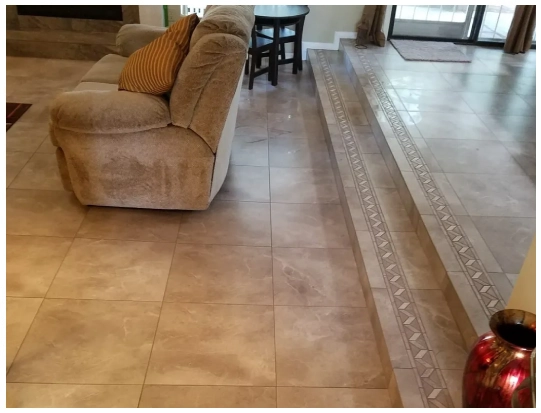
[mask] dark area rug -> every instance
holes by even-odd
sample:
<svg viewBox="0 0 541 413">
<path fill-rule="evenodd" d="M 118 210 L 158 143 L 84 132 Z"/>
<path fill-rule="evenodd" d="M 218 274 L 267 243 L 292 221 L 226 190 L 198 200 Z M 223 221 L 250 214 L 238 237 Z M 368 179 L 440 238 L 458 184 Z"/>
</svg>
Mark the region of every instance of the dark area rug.
<svg viewBox="0 0 541 413">
<path fill-rule="evenodd" d="M 31 104 L 19 103 L 14 103 L 6 102 L 6 131 L 10 129 L 10 128 L 31 106 Z"/>
</svg>

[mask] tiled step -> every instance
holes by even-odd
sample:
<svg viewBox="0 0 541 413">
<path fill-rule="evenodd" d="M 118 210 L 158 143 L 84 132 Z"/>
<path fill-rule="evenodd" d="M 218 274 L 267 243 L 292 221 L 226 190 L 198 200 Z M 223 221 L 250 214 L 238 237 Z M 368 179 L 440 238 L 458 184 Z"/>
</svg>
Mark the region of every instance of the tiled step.
<svg viewBox="0 0 541 413">
<path fill-rule="evenodd" d="M 323 127 L 331 153 L 341 199 L 353 244 L 367 306 L 371 312 L 373 326 L 389 383 L 390 395 L 395 406 L 414 407 L 461 407 L 460 387 L 462 371 L 467 355 L 465 338 L 476 336 L 476 332 L 471 326 L 469 332 L 463 328 L 472 322 L 456 319 L 457 312 L 447 302 L 460 301 L 453 294 L 445 264 L 456 270 L 452 277 L 464 277 L 461 267 L 455 266 L 449 245 L 442 261 L 438 252 L 445 244 L 439 242 L 435 247 L 431 237 L 437 222 L 429 204 L 416 180 L 413 170 L 404 154 L 384 113 L 385 102 L 381 102 L 373 89 L 363 88 L 370 80 L 366 77 L 358 77 L 346 53 L 309 50 L 308 57 L 314 76 Z"/>
</svg>

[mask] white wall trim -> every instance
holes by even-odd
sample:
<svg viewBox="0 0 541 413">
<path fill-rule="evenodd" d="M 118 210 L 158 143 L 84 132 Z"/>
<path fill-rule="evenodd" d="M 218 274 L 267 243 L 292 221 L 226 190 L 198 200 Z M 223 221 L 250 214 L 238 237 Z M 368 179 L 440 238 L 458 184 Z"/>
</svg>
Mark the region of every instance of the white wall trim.
<svg viewBox="0 0 541 413">
<path fill-rule="evenodd" d="M 302 42 L 302 59 L 306 60 L 307 49 L 333 50 L 339 50 L 340 39 L 346 38 L 347 39 L 352 39 L 356 38 L 356 32 L 335 32 L 334 36 L 334 40 L 332 43 L 312 42 Z"/>
</svg>

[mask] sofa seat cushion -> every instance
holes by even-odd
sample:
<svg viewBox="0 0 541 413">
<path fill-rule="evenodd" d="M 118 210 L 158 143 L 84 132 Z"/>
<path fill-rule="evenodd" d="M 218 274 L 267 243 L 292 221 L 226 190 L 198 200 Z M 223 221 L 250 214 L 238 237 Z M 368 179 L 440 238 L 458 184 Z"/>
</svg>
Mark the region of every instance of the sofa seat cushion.
<svg viewBox="0 0 541 413">
<path fill-rule="evenodd" d="M 101 91 L 106 91 L 117 90 L 118 86 L 115 84 L 106 83 L 92 82 L 88 82 L 82 81 L 75 89 L 74 87 L 73 91 L 84 91 L 88 90 Z"/>
<path fill-rule="evenodd" d="M 63 93 L 56 97 L 51 106 L 51 123 L 52 127 L 80 133 L 111 134 L 131 133 L 166 127 L 171 123 L 169 107 L 166 101 L 161 97 L 145 94 L 114 90 L 90 90 L 86 89 Z"/>
<path fill-rule="evenodd" d="M 81 81 L 84 82 L 92 82 L 114 84 L 117 89 L 118 84 L 122 70 L 128 58 L 119 55 L 109 54 L 100 59 L 84 76 Z"/>
</svg>

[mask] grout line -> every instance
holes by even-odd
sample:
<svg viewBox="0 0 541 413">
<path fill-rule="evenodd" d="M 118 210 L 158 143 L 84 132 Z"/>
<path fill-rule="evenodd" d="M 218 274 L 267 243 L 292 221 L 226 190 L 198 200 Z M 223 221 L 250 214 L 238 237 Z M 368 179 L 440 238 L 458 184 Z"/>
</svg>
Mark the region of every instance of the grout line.
<svg viewBox="0 0 541 413">
<path fill-rule="evenodd" d="M 148 373 L 149 369 L 154 346 L 156 339 L 165 302 L 165 297 L 171 276 L 172 267 L 175 259 L 177 245 L 176 242 L 173 249 L 173 253 L 171 257 L 171 261 L 167 279 L 165 287 L 163 293 L 160 308 L 160 310 L 152 343 L 147 362 L 147 367 L 143 379 L 143 383 L 137 406 L 139 407 L 141 402 L 142 396 Z M 177 238 L 179 230 L 180 232 L 181 221 L 179 220 L 177 227 Z"/>
<path fill-rule="evenodd" d="M 32 297 L 10 296 L 6 296 L 9 298 L 53 300 L 74 301 L 86 301 L 107 302 L 130 303 L 148 303 L 179 304 L 198 305 L 205 306 L 203 305 L 224 306 L 248 306 L 269 307 L 273 306 L 278 307 L 313 308 L 339 308 L 366 309 L 366 306 L 340 305 L 313 305 L 291 304 L 274 304 L 270 303 L 266 304 L 252 303 L 234 303 L 195 301 L 169 301 L 165 300 L 161 301 L 137 300 L 108 299 L 96 298 L 83 298 L 61 297 Z M 430 291 L 434 289 L 424 289 L 424 291 Z"/>
<path fill-rule="evenodd" d="M 23 339 L 20 344 L 13 358 L 9 368 L 6 372 L 6 378 L 9 373 L 15 362 L 19 353 L 23 346 L 34 323 L 40 312 L 47 295 L 49 292 L 57 276 L 73 246 L 75 240 L 75 236 L 74 236 L 69 247 L 66 252 L 51 281 L 43 297 L 39 307 L 34 316 L 25 334 Z M 78 232 L 82 225 L 90 208 L 86 208 L 85 214 L 84 215 L 75 234 Z"/>
<path fill-rule="evenodd" d="M 219 387 L 242 388 L 291 388 L 314 389 L 348 389 L 371 390 L 388 390 L 388 388 L 382 387 L 353 387 L 349 386 L 339 387 L 327 386 L 323 387 L 313 386 L 304 386 L 286 385 L 282 386 L 247 384 L 218 384 L 220 385 L 212 384 L 154 384 L 132 383 L 84 383 L 62 382 L 7 382 L 6 384 L 44 385 L 63 385 L 86 386 L 141 386 L 143 388 L 147 386 L 160 387 Z"/>
<path fill-rule="evenodd" d="M 274 254 L 272 246 L 272 208 L 271 206 L 269 213 L 270 232 L 271 246 L 271 268 L 272 290 L 272 298 L 273 320 L 273 335 L 274 357 L 275 381 L 275 402 L 276 408 L 278 401 L 278 391 L 277 387 L 278 383 L 277 355 L 276 336 L 276 314 L 275 310 L 276 308 L 275 301 L 274 268 Z M 267 139 L 267 144 L 268 148 L 267 152 L 268 162 L 268 173 L 269 179 L 268 184 L 269 196 L 269 200 L 272 201 L 271 175 L 270 148 L 270 139 Z M 267 135 L 268 133 L 268 117 L 269 115 L 267 111 Z"/>
</svg>

